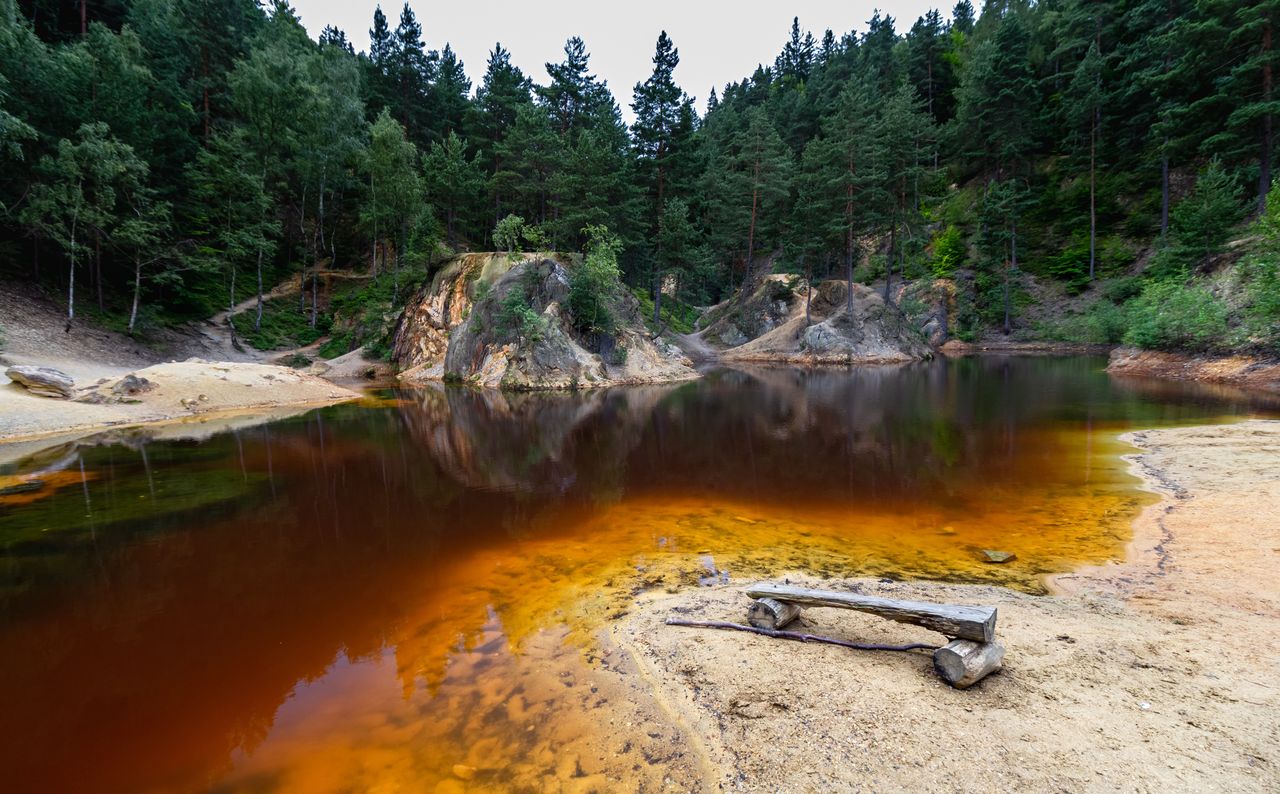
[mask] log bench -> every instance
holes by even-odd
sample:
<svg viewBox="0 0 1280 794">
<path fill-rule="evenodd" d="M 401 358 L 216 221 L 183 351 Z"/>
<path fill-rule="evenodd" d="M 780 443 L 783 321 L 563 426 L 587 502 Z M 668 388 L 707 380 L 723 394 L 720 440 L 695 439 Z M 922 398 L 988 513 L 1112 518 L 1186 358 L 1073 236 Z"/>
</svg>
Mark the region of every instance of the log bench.
<svg viewBox="0 0 1280 794">
<path fill-rule="evenodd" d="M 760 583 L 747 588 L 747 595 L 754 600 L 748 610 L 748 622 L 758 629 L 779 630 L 799 617 L 802 607 L 830 607 L 856 610 L 899 622 L 922 626 L 946 636 L 950 641 L 933 653 L 935 670 L 948 684 L 963 690 L 1003 666 L 1004 647 L 995 641 L 996 607 L 937 604 L 890 599 L 847 592 L 817 590 L 782 584 Z"/>
</svg>

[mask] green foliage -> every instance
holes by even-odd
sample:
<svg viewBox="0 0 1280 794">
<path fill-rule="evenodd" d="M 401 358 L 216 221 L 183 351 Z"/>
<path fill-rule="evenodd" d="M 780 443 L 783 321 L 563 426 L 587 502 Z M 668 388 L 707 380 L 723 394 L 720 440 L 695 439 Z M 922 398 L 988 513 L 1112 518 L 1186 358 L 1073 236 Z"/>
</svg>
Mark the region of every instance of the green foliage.
<svg viewBox="0 0 1280 794">
<path fill-rule="evenodd" d="M 255 313 L 253 309 L 234 315 L 233 320 L 237 333 L 256 349 L 267 351 L 284 349 L 309 345 L 327 334 L 332 324 L 332 317 L 324 313 L 318 316 L 316 326 L 311 326 L 309 308 L 301 308 L 296 298 L 281 298 L 265 302 L 261 325 L 255 330 L 254 325 Z"/>
<path fill-rule="evenodd" d="M 638 302 L 641 317 L 650 333 L 658 333 L 664 328 L 675 333 L 684 334 L 692 333 L 700 313 L 694 306 L 687 304 L 672 296 L 664 295 L 661 307 L 659 324 L 654 324 L 653 319 L 654 304 L 651 291 L 643 287 L 632 287 L 631 292 Z"/>
<path fill-rule="evenodd" d="M 1129 324 L 1129 312 L 1123 307 L 1104 299 L 1092 304 L 1083 312 L 1046 325 L 1039 329 L 1044 338 L 1080 344 L 1101 345 L 1111 345 L 1121 343 Z"/>
<path fill-rule="evenodd" d="M 1235 178 L 1222 167 L 1219 161 L 1215 160 L 1199 175 L 1193 192 L 1175 206 L 1171 214 L 1171 228 L 1175 243 L 1183 248 L 1193 265 L 1206 257 L 1220 251 L 1232 228 L 1243 217 L 1242 190 Z"/>
<path fill-rule="evenodd" d="M 1176 280 L 1150 281 L 1139 296 L 1128 304 L 1128 328 L 1123 337 L 1124 343 L 1146 348 L 1197 351 L 1209 350 L 1223 346 L 1227 333 L 1227 312 L 1225 306 L 1204 287 L 1194 283 L 1189 284 Z"/>
<path fill-rule="evenodd" d="M 571 270 L 567 304 L 573 325 L 579 332 L 595 335 L 611 335 L 616 332 L 619 320 L 615 306 L 621 286 L 617 255 L 622 246 L 621 241 L 604 227 L 596 226 L 583 229 L 589 241 L 583 261 Z"/>
<path fill-rule="evenodd" d="M 949 225 L 936 236 L 932 243 L 932 255 L 929 261 L 930 271 L 935 278 L 951 278 L 957 269 L 963 265 L 967 257 L 967 247 L 960 229 L 954 225 Z"/>
<path fill-rule="evenodd" d="M 650 296 L 673 276 L 683 302 L 716 303 L 741 286 L 750 268 L 778 250 L 789 273 L 840 278 L 870 254 L 859 279 L 972 274 L 973 329 L 1003 319 L 1005 284 L 1015 305 L 1020 269 L 1059 279 L 1073 292 L 1122 273 L 1160 230 L 1163 196 L 1175 199 L 1168 235 L 1147 272 L 1155 281 L 1178 280 L 1215 262 L 1246 201 L 1265 209 L 1272 153 L 1265 142 L 1277 108 L 1261 89 L 1278 56 L 1268 40 L 1275 9 L 1266 3 L 988 3 L 977 20 L 967 0 L 954 8 L 952 21 L 928 11 L 900 36 L 892 19 L 877 13 L 858 36 L 835 31 L 818 42 L 794 21 L 779 57 L 712 95 L 700 117 L 680 83 L 677 42 L 659 35 L 650 72 L 628 98 L 636 120 L 628 131 L 611 88 L 592 73 L 587 45 L 575 36 L 537 86 L 496 46 L 475 95 L 454 48 L 426 49 L 422 26 L 408 7 L 394 26 L 376 9 L 367 57 L 355 54 L 343 32 L 328 27 L 315 43 L 288 4 L 233 0 L 85 3 L 89 27 L 45 2 L 0 1 L 0 231 L 18 249 L 11 261 L 43 261 L 41 279 L 52 285 L 92 277 L 92 292 L 113 319 L 138 296 L 136 325 L 208 315 L 315 264 L 390 274 L 386 311 L 403 296 L 401 278 L 437 259 L 441 235 L 454 250 L 482 247 L 499 217 L 527 218 L 497 240 L 501 250 L 578 250 L 588 227 L 608 226 L 622 243 L 613 253 L 619 273 Z M 1245 269 L 1249 338 L 1266 338 L 1270 263 L 1260 258 Z M 326 350 L 386 336 L 338 324 Z M 1185 173 L 1209 162 L 1191 194 L 1177 202 Z M 79 164 L 61 152 L 79 146 Z M 129 160 L 123 173 L 104 166 Z"/>
<path fill-rule="evenodd" d="M 509 253 L 521 252 L 521 242 L 524 236 L 525 222 L 523 218 L 514 214 L 509 214 L 498 222 L 493 231 L 492 238 L 497 250 Z"/>
<path fill-rule="evenodd" d="M 497 330 L 503 336 L 516 338 L 522 341 L 533 343 L 540 341 L 545 333 L 545 325 L 542 317 L 530 304 L 529 298 L 523 283 L 512 286 L 503 298 L 496 315 Z"/>
</svg>

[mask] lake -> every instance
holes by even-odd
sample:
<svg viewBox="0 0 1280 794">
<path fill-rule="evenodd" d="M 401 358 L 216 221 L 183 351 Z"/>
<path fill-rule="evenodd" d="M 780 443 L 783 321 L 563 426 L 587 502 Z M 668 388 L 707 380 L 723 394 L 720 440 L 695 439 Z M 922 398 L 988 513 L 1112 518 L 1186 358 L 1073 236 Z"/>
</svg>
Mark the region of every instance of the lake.
<svg viewBox="0 0 1280 794">
<path fill-rule="evenodd" d="M 645 697 L 644 669 L 608 642 L 610 621 L 644 605 L 646 595 L 805 571 L 836 577 L 864 576 L 992 583 L 1043 593 L 1045 575 L 1123 556 L 1133 516 L 1154 497 L 1138 489 L 1116 435 L 1126 429 L 1274 414 L 1275 405 L 1228 390 L 1107 376 L 1104 358 L 978 358 L 856 370 L 715 370 L 696 383 L 565 394 L 502 394 L 455 387 L 379 393 L 377 399 L 191 440 L 159 440 L 139 429 L 63 445 L 0 469 L 0 781 L 10 791 L 337 791 L 588 790 L 602 778 L 632 790 L 684 790 L 702 774 L 681 726 Z M 983 548 L 1016 553 L 1008 565 L 983 563 Z"/>
</svg>

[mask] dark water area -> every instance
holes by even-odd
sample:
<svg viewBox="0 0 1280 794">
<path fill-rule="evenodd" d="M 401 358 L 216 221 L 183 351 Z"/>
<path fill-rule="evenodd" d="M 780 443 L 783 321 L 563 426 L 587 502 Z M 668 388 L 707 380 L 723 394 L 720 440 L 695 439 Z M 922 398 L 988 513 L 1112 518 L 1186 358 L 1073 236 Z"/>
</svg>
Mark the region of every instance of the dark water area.
<svg viewBox="0 0 1280 794">
<path fill-rule="evenodd" d="M 631 764 L 617 747 L 670 746 L 679 731 L 630 697 L 627 666 L 601 651 L 600 628 L 634 607 L 635 593 L 750 580 L 789 571 L 996 583 L 1037 592 L 1045 575 L 1121 556 L 1132 517 L 1148 500 L 1119 456 L 1131 450 L 1115 438 L 1126 429 L 1276 414 L 1265 398 L 1187 384 L 1110 378 L 1102 358 L 985 358 L 849 371 L 722 370 L 687 384 L 567 394 L 501 394 L 454 387 L 385 393 L 379 404 L 340 406 L 196 440 L 157 439 L 147 430 L 124 431 L 57 447 L 0 467 L 0 789 L 15 791 L 384 790 L 500 790 L 598 774 L 614 785 L 656 790 L 694 774 L 679 757 Z M 978 558 L 983 547 L 1014 551 L 1016 563 L 991 567 Z M 571 749 L 578 765 L 566 770 L 561 761 Z"/>
</svg>

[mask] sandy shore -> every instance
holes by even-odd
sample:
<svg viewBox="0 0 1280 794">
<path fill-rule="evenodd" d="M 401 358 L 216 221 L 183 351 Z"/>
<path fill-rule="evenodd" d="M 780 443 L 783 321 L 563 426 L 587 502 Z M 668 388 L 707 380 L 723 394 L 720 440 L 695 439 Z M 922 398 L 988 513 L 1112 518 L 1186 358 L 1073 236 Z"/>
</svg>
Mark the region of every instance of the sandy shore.
<svg viewBox="0 0 1280 794">
<path fill-rule="evenodd" d="M 134 376 L 148 380 L 153 388 L 133 394 L 120 393 L 114 388 L 129 370 L 81 361 L 27 361 L 10 354 L 14 363 L 36 363 L 61 369 L 76 378 L 77 393 L 72 401 L 37 396 L 0 375 L 0 444 L 50 437 L 74 435 L 129 426 L 168 422 L 205 422 L 232 414 L 275 411 L 283 407 L 316 406 L 360 399 L 360 394 L 320 378 L 280 366 L 251 363 L 192 361 L 158 364 L 131 371 Z"/>
<path fill-rule="evenodd" d="M 1129 438 L 1141 450 L 1133 469 L 1163 498 L 1138 517 L 1128 560 L 1055 578 L 1056 596 L 1035 597 L 1000 588 L 861 580 L 819 581 L 798 574 L 790 580 L 910 599 L 996 605 L 1001 610 L 997 634 L 1008 650 L 1005 669 L 967 692 L 950 689 L 933 674 L 929 652 L 882 653 L 779 641 L 746 634 L 664 626 L 666 617 L 744 621 L 747 602 L 740 585 L 655 597 L 612 628 L 609 636 L 634 662 L 653 697 L 690 738 L 688 750 L 698 757 L 707 788 L 750 791 L 909 790 L 984 791 L 1280 791 L 1280 585 L 1275 577 L 1280 525 L 1280 422 L 1252 421 L 1241 424 L 1145 431 Z M 941 640 L 925 630 L 837 610 L 806 611 L 803 628 L 815 634 L 891 643 Z"/>
</svg>

